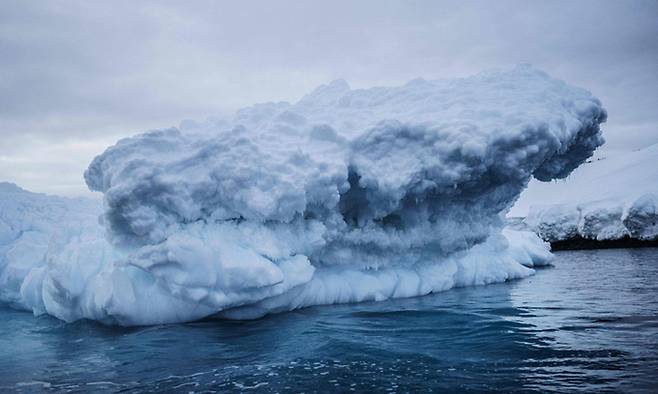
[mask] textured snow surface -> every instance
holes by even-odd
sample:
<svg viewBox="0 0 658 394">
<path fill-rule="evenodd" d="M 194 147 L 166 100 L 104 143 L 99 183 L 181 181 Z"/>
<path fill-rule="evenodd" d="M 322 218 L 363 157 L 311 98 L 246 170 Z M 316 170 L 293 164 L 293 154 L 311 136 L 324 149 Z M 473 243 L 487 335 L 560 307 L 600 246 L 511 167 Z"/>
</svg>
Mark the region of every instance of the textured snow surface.
<svg viewBox="0 0 658 394">
<path fill-rule="evenodd" d="M 442 81 L 415 80 L 399 87 L 353 90 L 342 80 L 320 87 L 295 104 L 279 103 L 260 104 L 239 111 L 231 118 L 198 123 L 187 121 L 178 129 L 158 130 L 120 141 L 93 160 L 84 176 L 90 188 L 104 193 L 104 205 L 37 195 L 8 186 L 0 191 L 2 299 L 37 313 L 45 312 L 68 321 L 85 318 L 126 325 L 187 321 L 218 313 L 230 318 L 245 318 L 312 305 L 375 300 L 422 295 L 459 286 L 497 282 L 532 274 L 531 266 L 545 263 L 551 258 L 546 245 L 530 232 L 503 231 L 503 216 L 532 177 L 545 181 L 566 176 L 603 143 L 599 126 L 607 117 L 599 101 L 586 91 L 568 85 L 530 67 L 524 65 L 507 71 L 487 72 L 470 78 Z M 27 261 L 17 247 L 37 244 Z"/>
<path fill-rule="evenodd" d="M 524 222 L 544 239 L 551 242 L 570 239 L 579 236 L 584 238 L 600 240 L 613 240 L 628 236 L 642 240 L 653 240 L 658 238 L 658 144 L 640 150 L 605 158 L 583 165 L 565 182 L 555 184 L 553 203 L 531 206 Z"/>
</svg>

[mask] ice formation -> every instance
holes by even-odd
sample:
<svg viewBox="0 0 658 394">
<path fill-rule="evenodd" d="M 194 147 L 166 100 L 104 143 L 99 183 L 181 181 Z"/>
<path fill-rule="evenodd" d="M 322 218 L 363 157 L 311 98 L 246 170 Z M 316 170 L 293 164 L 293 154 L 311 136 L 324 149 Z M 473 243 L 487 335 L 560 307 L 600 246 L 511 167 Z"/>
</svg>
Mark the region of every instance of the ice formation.
<svg viewBox="0 0 658 394">
<path fill-rule="evenodd" d="M 484 73 L 469 78 L 440 81 L 415 80 L 399 87 L 353 90 L 342 80 L 320 87 L 295 104 L 267 103 L 240 110 L 232 118 L 201 123 L 184 122 L 179 129 L 158 130 L 122 140 L 94 159 L 85 174 L 88 186 L 104 194 L 104 205 L 37 195 L 6 185 L 0 190 L 0 282 L 2 300 L 37 313 L 47 313 L 68 321 L 87 317 L 110 324 L 134 325 L 186 321 L 218 313 L 229 318 L 251 318 L 306 306 L 416 296 L 460 286 L 497 282 L 531 275 L 533 265 L 545 264 L 550 257 L 547 246 L 532 233 L 503 230 L 503 216 L 533 176 L 543 181 L 565 177 L 603 143 L 600 127 L 607 114 L 590 92 L 570 86 L 526 65 L 509 70 Z M 100 214 L 100 226 L 93 220 Z"/>
<path fill-rule="evenodd" d="M 561 184 L 553 185 L 555 189 L 552 203 L 531 206 L 524 222 L 544 239 L 550 242 L 569 240 L 579 237 L 601 241 L 621 239 L 625 237 L 646 241 L 658 239 L 658 160 L 658 144 L 640 150 L 624 154 L 620 154 L 587 163 L 577 170 L 573 177 Z"/>
</svg>

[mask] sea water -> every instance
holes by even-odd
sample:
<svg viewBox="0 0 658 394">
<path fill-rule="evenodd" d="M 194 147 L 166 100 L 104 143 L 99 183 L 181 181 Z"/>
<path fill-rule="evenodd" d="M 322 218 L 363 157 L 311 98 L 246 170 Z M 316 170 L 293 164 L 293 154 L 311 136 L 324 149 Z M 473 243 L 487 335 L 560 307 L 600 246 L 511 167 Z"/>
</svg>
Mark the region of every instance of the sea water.
<svg viewBox="0 0 658 394">
<path fill-rule="evenodd" d="M 193 323 L 135 328 L 106 327 L 86 320 L 68 324 L 47 316 L 36 316 L 2 307 L 0 311 L 0 391 L 113 392 L 375 392 L 502 391 L 515 392 L 578 391 L 658 391 L 658 248 L 557 252 L 552 267 L 540 269 L 531 278 L 488 286 L 455 289 L 425 297 L 375 303 L 315 307 L 249 321 L 205 320 Z"/>
</svg>

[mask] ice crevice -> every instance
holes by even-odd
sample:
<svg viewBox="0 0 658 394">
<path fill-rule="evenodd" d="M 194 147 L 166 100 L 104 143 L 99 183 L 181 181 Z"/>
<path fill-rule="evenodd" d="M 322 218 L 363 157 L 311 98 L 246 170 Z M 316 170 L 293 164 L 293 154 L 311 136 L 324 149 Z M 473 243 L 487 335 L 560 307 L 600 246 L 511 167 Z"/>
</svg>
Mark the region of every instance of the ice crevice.
<svg viewBox="0 0 658 394">
<path fill-rule="evenodd" d="M 403 86 L 352 90 L 344 81 L 322 86 L 295 103 L 265 103 L 246 108 L 226 119 L 181 123 L 181 127 L 154 131 L 121 140 L 94 159 L 84 175 L 89 188 L 103 194 L 103 203 L 40 195 L 9 186 L 0 187 L 0 300 L 16 307 L 52 315 L 67 321 L 86 318 L 110 324 L 137 325 L 187 321 L 218 313 L 229 318 L 252 318 L 311 305 L 382 300 L 423 295 L 460 286 L 492 283 L 531 275 L 533 266 L 547 263 L 551 256 L 546 245 L 532 233 L 504 230 L 502 217 L 533 176 L 542 181 L 565 177 L 603 143 L 599 126 L 608 115 L 595 97 L 527 65 L 506 70 L 487 72 L 468 78 L 436 81 L 415 80 Z M 29 224 L 37 230 L 18 233 Z"/>
</svg>

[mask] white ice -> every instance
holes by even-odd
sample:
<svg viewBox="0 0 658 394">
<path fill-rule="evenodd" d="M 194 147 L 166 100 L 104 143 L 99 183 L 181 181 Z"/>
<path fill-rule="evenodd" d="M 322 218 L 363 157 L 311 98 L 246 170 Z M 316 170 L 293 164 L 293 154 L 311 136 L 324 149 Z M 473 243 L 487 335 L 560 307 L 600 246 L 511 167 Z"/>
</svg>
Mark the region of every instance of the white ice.
<svg viewBox="0 0 658 394">
<path fill-rule="evenodd" d="M 4 302 L 38 313 L 47 313 L 67 321 L 86 318 L 110 324 L 135 325 L 187 321 L 218 313 L 229 318 L 251 318 L 306 306 L 416 296 L 460 286 L 499 282 L 532 274 L 532 266 L 548 263 L 548 246 L 530 232 L 503 231 L 503 217 L 532 177 L 545 181 L 565 177 L 603 143 L 600 127 L 607 114 L 590 92 L 570 86 L 526 65 L 508 70 L 483 73 L 470 78 L 436 81 L 415 80 L 399 87 L 353 90 L 342 80 L 320 87 L 296 103 L 266 103 L 243 109 L 228 119 L 183 123 L 179 129 L 158 130 L 119 141 L 94 160 L 84 175 L 88 186 L 104 195 L 103 203 L 37 195 L 5 183 L 0 189 L 0 295 Z"/>
<path fill-rule="evenodd" d="M 543 204 L 530 206 L 525 223 L 544 239 L 551 242 L 570 239 L 578 236 L 589 239 L 604 240 L 612 240 L 629 237 L 641 240 L 651 240 L 658 239 L 658 164 L 658 144 L 632 152 L 604 157 L 585 164 L 579 168 L 565 181 L 551 185 L 551 193 L 543 195 Z"/>
</svg>

